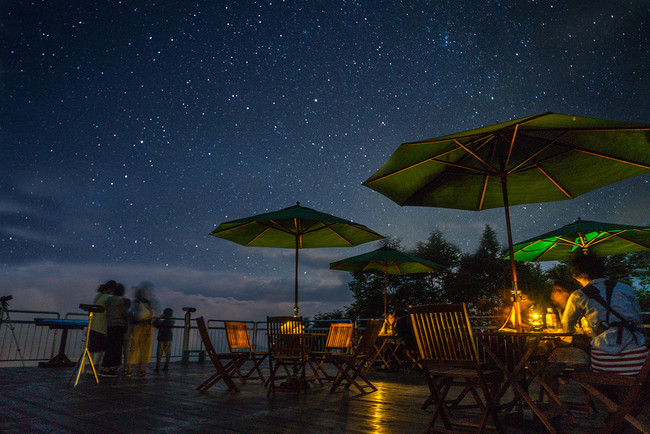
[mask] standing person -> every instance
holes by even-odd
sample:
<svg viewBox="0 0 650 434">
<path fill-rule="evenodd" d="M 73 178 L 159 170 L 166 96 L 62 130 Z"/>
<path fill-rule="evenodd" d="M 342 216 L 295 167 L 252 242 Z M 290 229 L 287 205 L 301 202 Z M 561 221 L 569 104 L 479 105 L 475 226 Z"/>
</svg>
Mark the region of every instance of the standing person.
<svg viewBox="0 0 650 434">
<path fill-rule="evenodd" d="M 153 332 L 152 329 L 152 320 L 154 316 L 154 311 L 151 301 L 151 290 L 154 286 L 149 282 L 143 282 L 135 288 L 134 300 L 129 310 L 129 316 L 132 329 L 131 337 L 130 356 L 130 368 L 126 375 L 130 375 L 133 370 L 137 369 L 135 375 L 143 378 L 146 374 L 146 368 L 151 359 Z"/>
<path fill-rule="evenodd" d="M 106 346 L 107 323 L 105 311 L 94 313 L 89 333 L 88 350 L 94 366 L 98 369 Z M 105 308 L 105 303 L 111 296 L 117 284 L 115 280 L 110 280 L 98 286 L 97 293 L 92 304 L 101 306 Z"/>
<path fill-rule="evenodd" d="M 130 370 L 130 351 L 132 331 L 132 325 L 130 319 L 129 312 L 131 305 L 131 299 L 124 297 L 124 301 L 127 308 L 127 326 L 126 331 L 123 337 L 122 349 L 123 353 L 123 371 L 126 375 Z"/>
<path fill-rule="evenodd" d="M 117 376 L 122 360 L 124 338 L 127 331 L 129 300 L 124 298 L 125 288 L 123 284 L 118 283 L 115 288 L 113 295 L 105 302 L 107 323 L 106 350 L 102 366 L 102 375 L 106 377 L 113 377 Z"/>
<path fill-rule="evenodd" d="M 570 270 L 574 278 L 582 287 L 571 294 L 567 301 L 562 317 L 563 331 L 575 332 L 578 320 L 584 315 L 591 330 L 591 370 L 597 372 L 607 372 L 625 375 L 635 375 L 640 371 L 647 351 L 640 313 L 640 307 L 634 290 L 626 284 L 605 279 L 605 268 L 602 259 L 590 254 L 576 256 L 570 263 Z"/>
<path fill-rule="evenodd" d="M 156 360 L 156 366 L 154 370 L 155 372 L 159 371 L 163 352 L 165 356 L 165 363 L 163 367 L 163 371 L 167 371 L 169 367 L 171 352 L 171 343 L 173 336 L 173 332 L 174 320 L 172 319 L 173 311 L 171 308 L 165 308 L 163 312 L 162 316 L 154 321 L 154 327 L 158 328 Z"/>
</svg>

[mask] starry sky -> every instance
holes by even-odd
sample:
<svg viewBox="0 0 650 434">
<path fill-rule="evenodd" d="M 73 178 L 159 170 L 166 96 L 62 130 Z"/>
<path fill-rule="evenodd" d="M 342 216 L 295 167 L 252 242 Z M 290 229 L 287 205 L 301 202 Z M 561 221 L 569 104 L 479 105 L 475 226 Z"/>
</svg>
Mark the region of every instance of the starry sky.
<svg viewBox="0 0 650 434">
<path fill-rule="evenodd" d="M 221 319 L 263 319 L 267 315 L 293 313 L 293 250 L 245 247 L 207 235 L 221 222 L 288 207 L 300 201 L 302 205 L 358 222 L 386 236 L 399 238 L 407 250 L 437 229 L 466 253 L 475 249 L 486 223 L 507 243 L 503 209 L 477 212 L 434 208 L 401 207 L 361 184 L 402 144 L 548 111 L 624 121 L 650 122 L 649 3 L 645 1 L 407 1 L 109 1 L 75 0 L 67 1 L 5 1 L 0 4 L 2 38 L 0 56 L 0 295 L 13 294 L 12 308 L 79 312 L 78 304 L 90 302 L 99 283 L 112 277 L 130 287 L 146 279 L 155 285 L 159 308 L 195 306 L 198 314 Z M 512 206 L 513 239 L 518 242 L 580 218 L 637 225 L 650 224 L 650 173 L 596 190 L 569 201 Z M 300 258 L 300 305 L 303 316 L 340 309 L 352 302 L 347 273 L 327 269 L 330 262 L 378 248 L 377 242 L 346 249 L 304 249 Z"/>
</svg>

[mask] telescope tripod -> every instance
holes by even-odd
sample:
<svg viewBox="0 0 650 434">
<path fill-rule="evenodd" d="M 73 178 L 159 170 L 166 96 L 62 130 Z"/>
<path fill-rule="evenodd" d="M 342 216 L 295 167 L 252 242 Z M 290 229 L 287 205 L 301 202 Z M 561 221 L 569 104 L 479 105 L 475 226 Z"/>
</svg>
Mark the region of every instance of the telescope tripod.
<svg viewBox="0 0 650 434">
<path fill-rule="evenodd" d="M 76 370 L 76 379 L 73 387 L 77 386 L 81 374 L 84 370 L 86 357 L 87 357 L 93 372 L 96 382 L 99 383 L 99 379 L 91 356 L 88 349 L 89 338 L 93 315 L 94 313 L 93 311 L 89 311 L 88 316 L 88 321 L 87 332 L 85 342 L 85 346 L 82 355 L 79 359 L 67 384 L 69 385 L 75 375 Z"/>
<path fill-rule="evenodd" d="M 12 299 L 9 295 L 8 297 L 2 297 L 0 300 L 0 328 L 3 324 L 7 323 L 13 337 L 14 342 L 23 367 L 25 367 L 25 364 L 21 349 L 18 342 L 15 332 L 15 328 L 13 323 L 10 318 L 8 308 L 8 304 L 7 299 Z"/>
</svg>

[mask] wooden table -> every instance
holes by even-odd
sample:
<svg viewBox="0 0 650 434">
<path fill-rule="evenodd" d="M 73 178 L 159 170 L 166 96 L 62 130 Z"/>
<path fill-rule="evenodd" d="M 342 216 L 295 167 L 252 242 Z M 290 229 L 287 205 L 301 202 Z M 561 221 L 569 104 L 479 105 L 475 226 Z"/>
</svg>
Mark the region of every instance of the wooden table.
<svg viewBox="0 0 650 434">
<path fill-rule="evenodd" d="M 34 318 L 35 324 L 41 326 L 48 326 L 52 329 L 63 330 L 61 335 L 58 354 L 53 357 L 47 362 L 41 362 L 37 365 L 40 367 L 66 367 L 75 366 L 75 362 L 73 362 L 65 355 L 65 346 L 66 346 L 68 330 L 73 329 L 84 329 L 88 324 L 88 320 L 61 319 L 47 318 Z"/>
<path fill-rule="evenodd" d="M 391 369 L 391 362 L 395 361 L 399 367 L 402 363 L 397 354 L 398 349 L 402 346 L 402 341 L 395 335 L 384 335 L 380 334 L 377 339 L 374 349 L 375 351 L 368 364 L 365 369 L 366 371 L 373 365 L 378 357 L 388 371 Z"/>
<path fill-rule="evenodd" d="M 549 332 L 545 331 L 537 332 L 492 331 L 475 333 L 483 350 L 504 373 L 506 379 L 496 395 L 496 401 L 500 403 L 504 395 L 510 387 L 513 391 L 515 399 L 510 403 L 504 405 L 507 414 L 517 405 L 525 403 L 551 433 L 557 432 L 549 420 L 556 416 L 563 415 L 573 418 L 568 412 L 569 408 L 562 402 L 554 391 L 544 380 L 541 375 L 557 340 L 574 335 L 570 333 Z M 528 387 L 533 381 L 539 384 L 549 396 L 551 407 L 546 410 L 542 410 L 537 402 L 530 397 Z"/>
<path fill-rule="evenodd" d="M 266 384 L 272 383 L 269 388 L 268 394 L 272 393 L 276 390 L 286 390 L 305 391 L 309 389 L 309 383 L 316 381 L 322 386 L 322 382 L 317 368 L 309 358 L 310 351 L 318 341 L 326 337 L 326 333 L 319 333 L 304 332 L 300 333 L 283 333 L 275 335 L 278 344 L 276 349 L 269 347 L 269 358 L 277 364 L 272 369 Z M 277 375 L 280 366 L 284 368 L 285 375 Z M 276 386 L 274 381 L 284 380 L 280 385 Z M 307 375 L 307 368 L 311 369 L 311 375 Z M 289 365 L 293 368 L 292 371 L 288 369 Z"/>
</svg>

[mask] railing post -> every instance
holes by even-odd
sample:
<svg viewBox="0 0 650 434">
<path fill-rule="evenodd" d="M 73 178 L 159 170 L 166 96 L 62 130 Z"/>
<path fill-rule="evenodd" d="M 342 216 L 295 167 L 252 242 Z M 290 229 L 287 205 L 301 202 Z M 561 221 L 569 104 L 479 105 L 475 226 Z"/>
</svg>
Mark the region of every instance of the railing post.
<svg viewBox="0 0 650 434">
<path fill-rule="evenodd" d="M 190 356 L 189 348 L 189 344 L 191 325 L 191 313 L 196 311 L 196 308 L 190 307 L 183 307 L 182 310 L 185 311 L 184 323 L 183 344 L 183 351 L 181 363 L 185 365 L 189 363 L 189 354 Z"/>
</svg>

